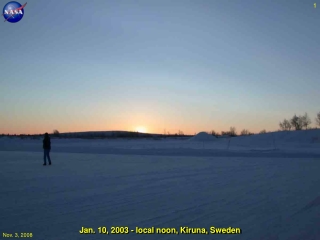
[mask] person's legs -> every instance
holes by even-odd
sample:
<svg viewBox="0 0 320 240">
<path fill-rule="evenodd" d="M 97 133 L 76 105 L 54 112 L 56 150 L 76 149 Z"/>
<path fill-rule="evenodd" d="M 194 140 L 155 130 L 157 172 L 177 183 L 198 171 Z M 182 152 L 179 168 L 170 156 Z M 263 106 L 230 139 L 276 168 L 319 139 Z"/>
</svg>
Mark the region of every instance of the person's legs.
<svg viewBox="0 0 320 240">
<path fill-rule="evenodd" d="M 50 150 L 47 150 L 47 156 L 49 163 L 49 165 L 51 165 L 50 152 Z"/>
<path fill-rule="evenodd" d="M 44 165 L 46 165 L 46 149 L 44 149 Z"/>
</svg>

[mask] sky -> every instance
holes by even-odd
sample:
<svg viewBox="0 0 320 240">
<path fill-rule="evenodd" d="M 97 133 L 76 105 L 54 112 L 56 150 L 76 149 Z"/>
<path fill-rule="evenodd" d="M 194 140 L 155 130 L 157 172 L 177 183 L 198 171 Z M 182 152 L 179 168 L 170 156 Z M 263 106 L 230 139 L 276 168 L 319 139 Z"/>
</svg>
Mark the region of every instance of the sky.
<svg viewBox="0 0 320 240">
<path fill-rule="evenodd" d="M 1 38 L 0 69 L 0 133 L 19 134 L 37 134 L 56 130 L 63 132 L 121 130 L 127 131 L 144 130 L 152 133 L 175 132 L 180 130 L 187 134 L 193 134 L 202 131 L 226 131 L 233 125 L 239 133 L 244 128 L 253 132 L 278 130 L 280 120 L 307 112 L 315 126 L 314 118 L 320 110 L 320 1 L 316 9 L 312 0 L 294 0 L 290 1 L 278 0 L 263 1 L 245 0 L 134 0 L 92 0 L 70 0 L 42 1 L 28 0 L 22 21 L 15 23 L 0 21 Z M 8 1 L 0 0 L 1 10 Z"/>
</svg>

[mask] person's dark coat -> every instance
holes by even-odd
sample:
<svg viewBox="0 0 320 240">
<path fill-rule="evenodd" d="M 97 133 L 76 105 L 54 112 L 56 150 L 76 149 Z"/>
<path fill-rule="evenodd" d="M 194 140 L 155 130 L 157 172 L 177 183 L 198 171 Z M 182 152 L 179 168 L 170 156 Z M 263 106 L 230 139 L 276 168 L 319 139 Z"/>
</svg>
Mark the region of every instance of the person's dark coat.
<svg viewBox="0 0 320 240">
<path fill-rule="evenodd" d="M 43 141 L 43 149 L 50 150 L 51 150 L 51 144 L 50 137 L 49 136 L 45 136 L 45 137 Z"/>
</svg>

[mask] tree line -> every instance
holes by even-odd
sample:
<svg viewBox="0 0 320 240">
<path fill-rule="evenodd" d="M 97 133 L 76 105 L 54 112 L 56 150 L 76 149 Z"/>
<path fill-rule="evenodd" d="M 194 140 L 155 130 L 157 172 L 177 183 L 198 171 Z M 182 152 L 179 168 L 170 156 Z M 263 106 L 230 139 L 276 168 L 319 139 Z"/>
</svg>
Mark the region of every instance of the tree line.
<svg viewBox="0 0 320 240">
<path fill-rule="evenodd" d="M 297 116 L 296 114 L 290 119 L 285 119 L 281 122 L 279 123 L 280 131 L 301 130 L 306 129 L 310 129 L 312 122 L 310 118 L 306 112 L 304 115 L 301 115 Z M 221 131 L 221 133 L 219 133 L 213 130 L 207 133 L 216 137 L 221 136 L 229 136 L 233 137 L 238 136 L 245 136 L 252 135 L 255 133 L 251 133 L 248 129 L 244 129 L 238 134 L 235 127 L 230 127 L 230 131 Z M 315 125 L 320 127 L 320 112 L 316 115 L 315 121 Z M 264 129 L 259 132 L 259 134 L 263 134 L 268 132 Z"/>
<path fill-rule="evenodd" d="M 289 120 L 285 119 L 281 122 L 279 124 L 280 130 L 285 131 L 296 130 L 309 129 L 311 125 L 312 122 L 307 113 L 303 114 L 305 115 L 301 115 L 297 116 L 296 114 L 290 119 Z M 320 126 L 320 112 L 316 115 L 315 122 L 316 126 Z"/>
</svg>

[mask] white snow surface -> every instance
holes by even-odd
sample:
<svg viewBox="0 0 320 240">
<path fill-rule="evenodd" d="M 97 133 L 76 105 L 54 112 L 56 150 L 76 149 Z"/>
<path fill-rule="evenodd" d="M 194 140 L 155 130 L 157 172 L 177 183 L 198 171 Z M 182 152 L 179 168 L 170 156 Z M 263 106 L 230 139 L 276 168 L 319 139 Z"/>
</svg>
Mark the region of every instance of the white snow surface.
<svg viewBox="0 0 320 240">
<path fill-rule="evenodd" d="M 42 166 L 42 140 L 0 138 L 0 225 L 1 233 L 33 233 L 33 239 L 201 239 L 320 239 L 320 176 L 320 153 L 319 130 L 296 132 L 281 132 L 225 139 L 217 139 L 206 143 L 183 140 L 108 140 L 52 139 L 52 166 Z M 161 228 L 176 228 L 180 233 L 180 227 L 207 228 L 208 234 L 139 234 L 130 231 L 138 227 L 152 227 Z M 109 231 L 112 226 L 129 226 L 130 234 L 98 234 L 98 227 L 107 227 Z M 241 235 L 210 234 L 210 226 L 224 228 L 233 227 L 242 229 Z M 95 229 L 96 234 L 80 235 L 79 231 L 82 226 Z"/>
<path fill-rule="evenodd" d="M 203 132 L 201 132 L 199 133 L 193 137 L 189 139 L 189 141 L 202 142 L 206 142 L 215 141 L 217 138 L 213 136 L 208 134 L 209 133 Z"/>
</svg>

